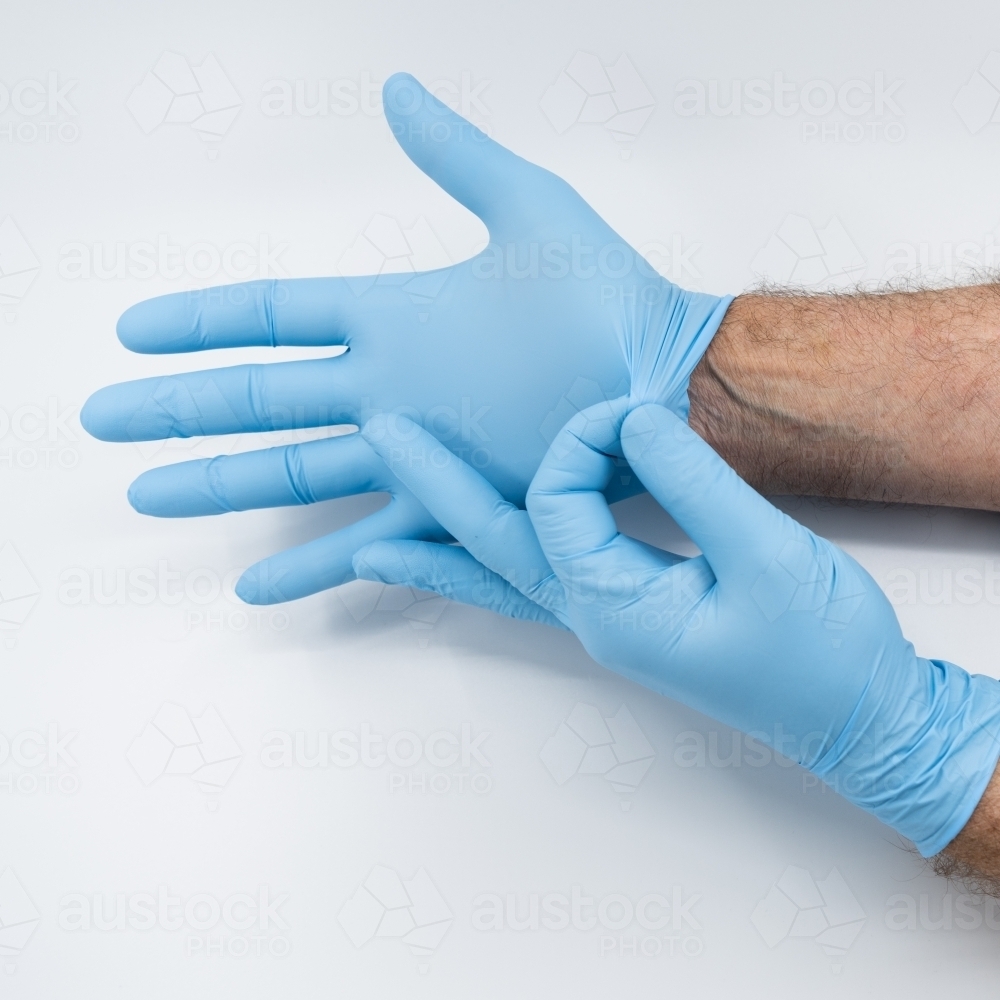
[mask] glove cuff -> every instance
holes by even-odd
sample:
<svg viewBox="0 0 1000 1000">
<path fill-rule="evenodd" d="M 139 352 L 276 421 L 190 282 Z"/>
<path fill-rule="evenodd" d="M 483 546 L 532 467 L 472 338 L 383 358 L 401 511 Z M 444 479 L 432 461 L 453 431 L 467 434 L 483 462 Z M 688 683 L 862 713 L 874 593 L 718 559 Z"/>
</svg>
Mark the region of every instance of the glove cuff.
<svg viewBox="0 0 1000 1000">
<path fill-rule="evenodd" d="M 913 823 L 913 834 L 908 834 L 925 858 L 939 853 L 961 832 L 979 803 L 1000 758 L 1000 681 L 983 675 L 972 675 L 948 661 L 925 661 L 940 682 L 939 695 L 933 704 L 928 750 L 915 755 L 924 766 L 914 772 L 908 823 Z M 932 752 L 935 741 L 939 748 L 936 755 Z"/>
<path fill-rule="evenodd" d="M 1000 758 L 1000 682 L 984 675 L 972 675 L 950 662 L 915 657 L 902 673 L 893 670 L 894 675 L 910 678 L 906 690 L 882 690 L 876 678 L 848 729 L 813 769 L 831 786 L 912 841 L 925 858 L 941 852 L 965 826 L 980 800 Z"/>
<path fill-rule="evenodd" d="M 618 338 L 631 375 L 630 408 L 649 402 L 661 404 L 687 421 L 690 408 L 688 389 L 691 374 L 702 358 L 733 300 L 733 296 L 720 297 L 686 291 L 664 282 L 656 290 L 657 296 L 640 294 L 637 299 L 654 298 L 652 303 L 638 301 L 630 304 L 629 315 L 624 315 L 618 327 Z M 641 290 L 644 294 L 656 286 L 647 286 Z"/>
</svg>

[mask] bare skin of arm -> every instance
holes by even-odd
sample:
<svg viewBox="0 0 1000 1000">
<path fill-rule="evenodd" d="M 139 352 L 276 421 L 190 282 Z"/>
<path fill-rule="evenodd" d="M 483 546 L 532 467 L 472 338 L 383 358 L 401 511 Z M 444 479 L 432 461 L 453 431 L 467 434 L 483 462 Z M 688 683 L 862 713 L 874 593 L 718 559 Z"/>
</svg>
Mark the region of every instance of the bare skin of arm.
<svg viewBox="0 0 1000 1000">
<path fill-rule="evenodd" d="M 833 295 L 753 294 L 737 297 L 690 382 L 691 424 L 748 481 L 765 494 L 793 494 L 1000 510 L 1000 284 L 907 293 Z"/>
<path fill-rule="evenodd" d="M 766 495 L 790 494 L 1000 510 L 1000 283 L 936 291 L 811 295 L 783 293 L 747 294 L 736 298 L 690 382 L 690 423 L 749 483 Z M 932 865 L 937 873 L 1000 896 L 1000 767 L 969 821 Z"/>
</svg>

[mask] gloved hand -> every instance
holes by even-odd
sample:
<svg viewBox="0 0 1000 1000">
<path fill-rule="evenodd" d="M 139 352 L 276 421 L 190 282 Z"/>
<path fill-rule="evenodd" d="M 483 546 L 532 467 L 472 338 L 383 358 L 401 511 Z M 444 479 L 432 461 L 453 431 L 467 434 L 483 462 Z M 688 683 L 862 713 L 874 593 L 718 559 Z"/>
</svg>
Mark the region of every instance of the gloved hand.
<svg viewBox="0 0 1000 1000">
<path fill-rule="evenodd" d="M 506 498 L 520 504 L 547 445 L 573 412 L 628 391 L 635 400 L 656 400 L 687 416 L 687 383 L 732 300 L 683 291 L 662 278 L 604 222 L 564 180 L 501 147 L 429 94 L 409 75 L 397 74 L 384 85 L 385 113 L 394 135 L 409 159 L 488 226 L 490 244 L 476 257 L 447 268 L 417 274 L 254 282 L 160 297 L 134 305 L 119 319 L 117 335 L 127 348 L 141 353 L 171 353 L 256 345 L 349 346 L 346 355 L 320 360 L 224 368 L 113 385 L 93 394 L 81 412 L 81 423 L 95 437 L 111 441 L 135 441 L 361 423 L 374 413 L 408 413 L 458 454 L 468 458 Z M 139 512 L 174 517 L 314 502 L 376 488 L 356 446 L 333 440 L 309 446 L 307 462 L 296 447 L 158 468 L 138 478 L 128 494 Z M 441 537 L 416 505 L 409 503 L 252 567 L 236 587 L 243 599 L 260 604 L 303 596 L 352 578 L 351 556 L 361 542 L 381 537 Z M 612 489 L 612 496 L 626 496 L 638 489 L 626 473 Z"/>
<path fill-rule="evenodd" d="M 624 398 L 582 411 L 560 432 L 540 465 L 527 496 L 527 513 L 505 502 L 485 480 L 416 425 L 373 420 L 362 431 L 390 468 L 465 548 L 410 541 L 379 541 L 359 551 L 354 562 L 359 576 L 387 583 L 403 583 L 512 615 L 568 625 L 597 662 L 771 745 L 914 842 L 925 857 L 941 851 L 962 829 L 982 795 L 1000 756 L 1000 683 L 943 661 L 919 658 L 902 634 L 893 609 L 872 578 L 850 556 L 786 516 L 754 491 L 676 415 L 655 404 L 631 409 Z M 632 469 L 703 554 L 683 559 L 620 534 L 602 493 L 614 472 L 619 443 Z"/>
</svg>

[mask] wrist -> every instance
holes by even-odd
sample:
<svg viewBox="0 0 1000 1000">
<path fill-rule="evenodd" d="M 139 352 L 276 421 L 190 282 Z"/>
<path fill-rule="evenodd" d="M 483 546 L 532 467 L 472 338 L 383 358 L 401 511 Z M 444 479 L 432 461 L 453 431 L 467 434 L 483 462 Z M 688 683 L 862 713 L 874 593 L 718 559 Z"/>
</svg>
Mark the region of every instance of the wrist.
<svg viewBox="0 0 1000 1000">
<path fill-rule="evenodd" d="M 618 325 L 619 343 L 629 371 L 630 383 L 629 396 L 632 407 L 647 403 L 655 403 L 668 409 L 687 421 L 690 407 L 688 392 L 691 376 L 715 338 L 734 299 L 684 290 L 661 278 L 654 294 L 647 298 L 643 291 L 632 291 L 630 301 L 623 304 L 623 314 Z"/>
<path fill-rule="evenodd" d="M 946 678 L 937 691 L 932 715 L 933 735 L 940 745 L 939 759 L 923 790 L 927 800 L 928 814 L 936 813 L 939 820 L 937 833 L 918 846 L 924 856 L 931 856 L 947 848 L 969 825 L 994 778 L 1000 753 L 1000 682 L 984 675 L 973 675 L 945 661 L 922 661 L 931 665 L 938 680 Z M 986 803 L 971 831 L 978 841 L 992 840 L 984 835 L 1000 818 L 1000 803 L 994 795 Z"/>
<path fill-rule="evenodd" d="M 873 406 L 871 394 L 860 400 L 852 396 L 857 383 L 856 373 L 843 368 L 844 360 L 859 361 L 847 338 L 842 317 L 833 316 L 834 298 L 787 295 L 749 294 L 736 297 L 710 346 L 692 374 L 689 391 L 691 426 L 707 440 L 745 480 L 766 495 L 819 495 L 846 498 L 871 498 L 879 484 L 892 483 L 891 468 L 900 462 L 891 441 L 878 439 L 882 425 L 871 419 Z"/>
</svg>

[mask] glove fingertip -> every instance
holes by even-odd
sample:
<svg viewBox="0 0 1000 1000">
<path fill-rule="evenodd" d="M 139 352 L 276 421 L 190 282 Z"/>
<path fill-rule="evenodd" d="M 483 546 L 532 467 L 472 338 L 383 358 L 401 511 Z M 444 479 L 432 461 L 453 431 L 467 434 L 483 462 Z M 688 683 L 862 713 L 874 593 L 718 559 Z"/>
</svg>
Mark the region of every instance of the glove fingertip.
<svg viewBox="0 0 1000 1000">
<path fill-rule="evenodd" d="M 420 84 L 412 74 L 406 71 L 398 71 L 393 73 L 388 77 L 383 85 L 383 94 L 391 91 L 404 83 L 416 84 L 419 88 Z"/>
<path fill-rule="evenodd" d="M 234 591 L 237 597 L 246 604 L 255 605 L 265 603 L 258 599 L 259 591 L 258 579 L 256 571 L 256 567 L 252 567 L 241 575 L 234 588 Z"/>
<path fill-rule="evenodd" d="M 388 78 L 383 86 L 382 92 L 384 113 L 389 120 L 405 116 L 412 115 L 420 110 L 427 92 L 417 79 L 410 73 L 401 71 L 393 74 Z"/>
<path fill-rule="evenodd" d="M 691 437 L 694 433 L 685 421 L 667 408 L 655 403 L 647 402 L 641 404 L 630 411 L 623 422 L 621 430 L 621 441 L 623 450 L 631 462 L 632 457 L 639 458 L 654 440 L 660 440 L 665 435 L 671 435 L 679 439 Z"/>
<path fill-rule="evenodd" d="M 129 503 L 135 511 L 141 514 L 148 514 L 152 513 L 146 496 L 138 479 L 130 485 L 127 492 L 127 499 Z"/>
<path fill-rule="evenodd" d="M 121 344 L 130 350 L 135 351 L 141 344 L 147 325 L 144 314 L 149 312 L 148 308 L 142 308 L 146 303 L 138 303 L 125 310 L 119 318 L 116 325 L 116 334 Z"/>
<path fill-rule="evenodd" d="M 96 391 L 87 399 L 80 411 L 79 418 L 81 425 L 89 435 L 99 440 L 120 442 L 129 440 L 127 428 L 123 429 L 123 412 L 126 408 L 117 401 L 116 387 L 110 386 Z"/>
<path fill-rule="evenodd" d="M 393 414 L 391 420 L 386 414 L 378 413 L 368 419 L 360 429 L 361 436 L 370 444 L 376 446 L 390 435 L 397 438 L 402 442 L 412 440 L 421 427 L 404 414 Z"/>
</svg>

